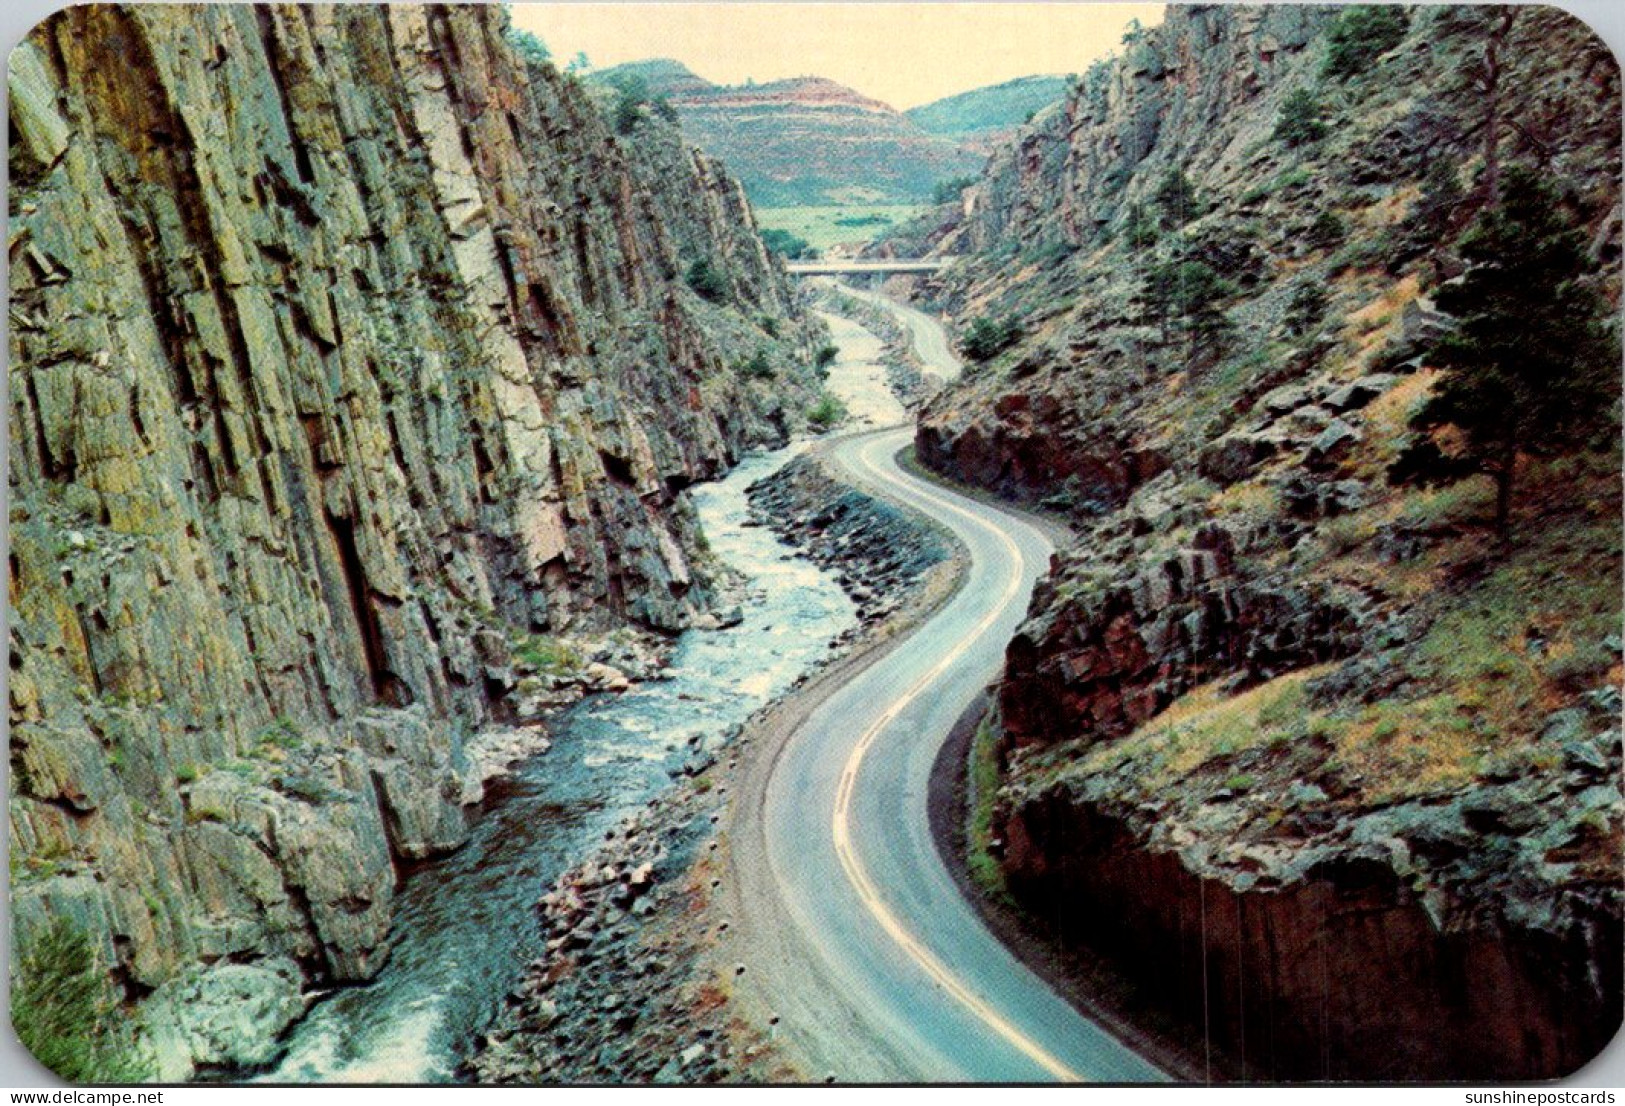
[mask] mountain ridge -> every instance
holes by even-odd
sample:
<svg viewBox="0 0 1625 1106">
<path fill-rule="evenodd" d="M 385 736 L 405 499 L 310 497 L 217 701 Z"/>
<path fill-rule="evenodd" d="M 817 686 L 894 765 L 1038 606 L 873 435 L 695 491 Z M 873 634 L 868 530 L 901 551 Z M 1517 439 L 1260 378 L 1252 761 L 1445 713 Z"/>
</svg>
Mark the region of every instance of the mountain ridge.
<svg viewBox="0 0 1625 1106">
<path fill-rule="evenodd" d="M 764 207 L 836 204 L 861 194 L 876 202 L 911 202 L 928 198 L 939 182 L 979 169 L 982 156 L 956 143 L 924 131 L 903 113 L 835 81 L 819 76 L 794 77 L 760 84 L 721 86 L 703 80 L 672 59 L 655 59 L 593 72 L 592 82 L 606 87 L 631 77 L 646 82 L 649 95 L 665 98 L 677 112 L 681 126 L 696 144 L 724 162 L 739 177 L 754 202 Z"/>
<path fill-rule="evenodd" d="M 908 109 L 903 113 L 929 132 L 947 137 L 985 153 L 991 153 L 995 146 L 1012 135 L 1039 112 L 1061 101 L 1075 78 L 1061 75 L 1030 75 L 966 91 Z"/>
</svg>

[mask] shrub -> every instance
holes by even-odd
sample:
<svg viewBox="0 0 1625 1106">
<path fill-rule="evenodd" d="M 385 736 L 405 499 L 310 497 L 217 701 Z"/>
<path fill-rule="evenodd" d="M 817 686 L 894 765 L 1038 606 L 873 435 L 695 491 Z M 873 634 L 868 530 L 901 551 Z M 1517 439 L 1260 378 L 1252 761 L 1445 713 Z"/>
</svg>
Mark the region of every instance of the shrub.
<svg viewBox="0 0 1625 1106">
<path fill-rule="evenodd" d="M 977 178 L 972 175 L 966 175 L 953 178 L 939 182 L 934 186 L 932 196 L 933 202 L 939 205 L 958 201 L 963 191 L 976 182 Z"/>
<path fill-rule="evenodd" d="M 56 918 L 22 959 L 14 975 L 11 996 L 12 1023 L 25 1047 L 47 1068 L 71 1083 L 132 1083 L 146 1077 L 145 1067 L 120 1013 L 100 957 L 87 936 L 66 919 Z"/>
<path fill-rule="evenodd" d="M 827 430 L 846 418 L 847 411 L 843 403 L 836 397 L 828 392 L 823 392 L 817 404 L 807 413 L 808 421 L 817 430 Z"/>
<path fill-rule="evenodd" d="M 1296 147 L 1317 142 L 1327 135 L 1328 128 L 1322 117 L 1322 105 L 1307 89 L 1296 89 L 1284 102 L 1273 133 L 1274 138 L 1284 142 L 1290 147 Z"/>
<path fill-rule="evenodd" d="M 737 370 L 745 379 L 764 380 L 774 379 L 777 375 L 768 358 L 765 350 L 759 349 L 752 356 L 738 364 Z"/>
<path fill-rule="evenodd" d="M 538 635 L 527 637 L 518 643 L 514 651 L 515 658 L 532 670 L 543 673 L 561 675 L 577 671 L 584 663 L 582 656 L 572 647 L 559 639 Z"/>
<path fill-rule="evenodd" d="M 1294 336 L 1303 336 L 1315 329 L 1324 317 L 1328 302 L 1328 298 L 1324 288 L 1318 281 L 1304 280 L 1295 286 L 1284 317 L 1284 321 L 1287 331 Z"/>
<path fill-rule="evenodd" d="M 623 135 L 629 135 L 635 128 L 642 117 L 642 102 L 623 94 L 618 100 L 615 108 L 614 123 L 617 133 Z"/>
<path fill-rule="evenodd" d="M 816 367 L 820 370 L 826 369 L 835 362 L 839 355 L 839 349 L 834 345 L 826 344 L 817 351 L 816 358 Z"/>
<path fill-rule="evenodd" d="M 760 236 L 767 249 L 787 259 L 795 260 L 815 257 L 817 253 L 807 240 L 791 232 L 775 228 L 767 228 L 760 231 Z"/>
<path fill-rule="evenodd" d="M 1022 257 L 1030 263 L 1041 265 L 1049 265 L 1061 259 L 1069 257 L 1076 252 L 1076 247 L 1062 238 L 1047 243 L 1030 245 L 1023 249 Z"/>
<path fill-rule="evenodd" d="M 643 107 L 651 101 L 647 83 L 642 77 L 634 75 L 622 75 L 612 79 L 611 83 L 618 93 L 613 115 L 616 132 L 622 135 L 629 135 L 643 118 Z"/>
<path fill-rule="evenodd" d="M 1466 460 L 1445 454 L 1430 437 L 1419 435 L 1411 439 L 1401 450 L 1386 472 L 1387 481 L 1392 485 L 1401 486 L 1434 487 L 1456 482 L 1474 473 L 1476 467 Z"/>
<path fill-rule="evenodd" d="M 1177 229 L 1194 219 L 1199 213 L 1199 203 L 1195 189 L 1181 168 L 1167 170 L 1158 188 L 1154 198 L 1160 210 L 1162 224 L 1165 229 Z"/>
<path fill-rule="evenodd" d="M 261 758 L 271 757 L 280 752 L 290 752 L 299 750 L 304 745 L 304 736 L 297 723 L 287 715 L 277 717 L 274 721 L 257 732 L 254 736 L 254 745 L 248 755 Z"/>
<path fill-rule="evenodd" d="M 1156 222 L 1141 203 L 1130 204 L 1124 223 L 1123 230 L 1124 242 L 1132 249 L 1145 249 L 1155 245 L 1159 234 Z"/>
<path fill-rule="evenodd" d="M 1155 266 L 1148 275 L 1142 294 L 1147 304 L 1158 317 L 1166 321 L 1174 321 L 1193 335 L 1212 337 L 1228 329 L 1228 319 L 1218 307 L 1218 302 L 1236 293 L 1235 285 L 1220 276 L 1212 267 L 1200 261 L 1174 259 Z"/>
<path fill-rule="evenodd" d="M 1399 44 L 1408 29 L 1408 15 L 1403 7 L 1395 5 L 1361 5 L 1350 8 L 1339 15 L 1328 33 L 1329 48 L 1322 74 L 1329 78 L 1343 78 L 1363 72 L 1381 55 Z"/>
<path fill-rule="evenodd" d="M 526 62 L 533 65 L 542 65 L 550 62 L 551 55 L 543 40 L 531 32 L 510 26 L 506 31 L 505 36 L 511 48 Z"/>
<path fill-rule="evenodd" d="M 698 258 L 690 266 L 686 275 L 686 281 L 692 289 L 705 299 L 712 302 L 720 302 L 728 298 L 731 290 L 727 278 L 706 258 Z"/>
<path fill-rule="evenodd" d="M 960 341 L 961 348 L 967 357 L 976 362 L 985 362 L 1016 343 L 1022 337 L 1023 329 L 1019 321 L 1013 316 L 1008 315 L 998 321 L 984 315 L 975 319 Z"/>
<path fill-rule="evenodd" d="M 1303 234 L 1304 243 L 1314 249 L 1328 249 L 1341 244 L 1347 238 L 1347 226 L 1343 219 L 1332 211 L 1321 211 Z"/>
</svg>

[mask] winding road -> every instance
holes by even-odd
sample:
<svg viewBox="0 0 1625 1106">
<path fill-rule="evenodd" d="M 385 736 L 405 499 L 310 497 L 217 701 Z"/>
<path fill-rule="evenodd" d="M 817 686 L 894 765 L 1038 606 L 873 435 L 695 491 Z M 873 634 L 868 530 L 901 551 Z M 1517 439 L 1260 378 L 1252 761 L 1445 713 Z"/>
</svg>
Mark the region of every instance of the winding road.
<svg viewBox="0 0 1625 1106">
<path fill-rule="evenodd" d="M 889 311 L 910 333 L 915 351 L 918 355 L 925 371 L 947 380 L 957 377 L 961 367 L 949 344 L 945 330 L 938 320 L 909 305 L 903 304 L 886 296 L 836 282 L 835 287 L 843 294 Z"/>
<path fill-rule="evenodd" d="M 830 446 L 829 457 L 869 490 L 928 515 L 959 538 L 968 557 L 962 588 L 916 629 L 830 679 L 831 691 L 815 699 L 744 776 L 729 835 L 745 958 L 761 966 L 742 993 L 812 1070 L 845 1082 L 940 1082 L 1147 1081 L 1165 1078 L 1159 1070 L 1075 1010 L 1001 944 L 962 895 L 933 842 L 927 811 L 928 781 L 939 749 L 962 712 L 999 669 L 1007 642 L 1024 616 L 1034 582 L 1047 565 L 1052 546 L 1038 528 L 1004 511 L 954 493 L 902 470 L 895 455 L 912 440 L 911 428 L 901 427 L 844 438 Z M 916 312 L 910 330 L 925 322 L 944 355 L 948 347 L 934 321 Z M 938 362 L 932 367 L 951 377 L 958 365 Z"/>
</svg>

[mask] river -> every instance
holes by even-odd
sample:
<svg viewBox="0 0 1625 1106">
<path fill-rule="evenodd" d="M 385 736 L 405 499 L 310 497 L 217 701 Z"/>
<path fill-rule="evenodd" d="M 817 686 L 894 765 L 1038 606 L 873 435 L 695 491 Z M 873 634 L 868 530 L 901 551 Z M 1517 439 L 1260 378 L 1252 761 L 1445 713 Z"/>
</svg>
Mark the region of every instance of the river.
<svg viewBox="0 0 1625 1106">
<path fill-rule="evenodd" d="M 853 605 L 828 574 L 798 556 L 765 528 L 747 526 L 746 487 L 789 461 L 796 448 L 748 457 L 725 479 L 692 491 L 712 551 L 750 582 L 741 623 L 728 629 L 686 631 L 675 652 L 669 679 L 641 684 L 621 696 L 596 696 L 574 707 L 554 725 L 552 750 L 525 763 L 495 789 L 468 842 L 454 854 L 417 872 L 403 884 L 397 902 L 392 955 L 373 981 L 336 991 L 321 1001 L 291 1030 L 285 1059 L 263 1079 L 275 1082 L 448 1082 L 541 942 L 535 901 L 565 869 L 585 855 L 603 835 L 669 785 L 695 737 L 712 746 L 826 655 L 834 638 L 856 622 Z"/>
</svg>

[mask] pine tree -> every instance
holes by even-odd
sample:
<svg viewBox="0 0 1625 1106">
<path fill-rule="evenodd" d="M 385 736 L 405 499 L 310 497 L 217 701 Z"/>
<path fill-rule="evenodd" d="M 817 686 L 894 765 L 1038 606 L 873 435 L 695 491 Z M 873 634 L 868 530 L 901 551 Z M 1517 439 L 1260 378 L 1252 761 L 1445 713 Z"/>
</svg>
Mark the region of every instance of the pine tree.
<svg viewBox="0 0 1625 1106">
<path fill-rule="evenodd" d="M 686 274 L 686 282 L 700 295 L 711 302 L 721 302 L 727 299 L 732 291 L 727 277 L 714 266 L 709 259 L 701 257 L 693 261 Z"/>
<path fill-rule="evenodd" d="M 1436 157 L 1431 163 L 1421 183 L 1419 196 L 1407 220 L 1408 227 L 1418 234 L 1436 237 L 1443 236 L 1448 230 L 1465 197 L 1455 165 L 1445 157 Z"/>
<path fill-rule="evenodd" d="M 1322 74 L 1329 78 L 1344 78 L 1358 74 L 1370 68 L 1379 56 L 1402 42 L 1409 25 L 1409 17 L 1403 6 L 1387 4 L 1351 6 L 1341 12 L 1328 33 L 1329 47 Z"/>
<path fill-rule="evenodd" d="M 1288 333 L 1296 337 L 1305 336 L 1317 327 L 1324 317 L 1328 304 L 1328 297 L 1322 284 L 1312 279 L 1305 279 L 1295 286 L 1283 320 Z"/>
<path fill-rule="evenodd" d="M 1326 136 L 1328 128 L 1322 117 L 1323 111 L 1321 104 L 1312 93 L 1301 88 L 1292 92 L 1284 102 L 1278 117 L 1272 137 L 1285 142 L 1290 148 L 1317 142 Z"/>
<path fill-rule="evenodd" d="M 550 52 L 543 41 L 533 33 L 521 28 L 509 27 L 505 35 L 514 51 L 529 64 L 536 65 L 549 64 L 551 57 Z"/>
<path fill-rule="evenodd" d="M 1139 250 L 1148 248 L 1156 244 L 1158 232 L 1155 222 L 1142 204 L 1134 203 L 1129 206 L 1124 223 L 1123 235 L 1124 241 L 1131 249 Z"/>
<path fill-rule="evenodd" d="M 1154 198 L 1159 208 L 1163 227 L 1172 230 L 1184 226 L 1198 215 L 1198 198 L 1194 187 L 1181 167 L 1169 170 L 1163 177 Z"/>
<path fill-rule="evenodd" d="M 1236 293 L 1236 287 L 1204 262 L 1175 256 L 1152 267 L 1142 288 L 1142 299 L 1159 322 L 1166 342 L 1171 325 L 1187 335 L 1187 356 L 1194 357 L 1204 345 L 1216 348 L 1232 329 L 1231 319 L 1219 306 L 1220 301 Z"/>
<path fill-rule="evenodd" d="M 1461 252 L 1471 267 L 1461 282 L 1441 290 L 1438 306 L 1459 318 L 1459 328 L 1436 345 L 1431 359 L 1444 370 L 1433 398 L 1416 421 L 1423 428 L 1449 424 L 1465 432 L 1469 462 L 1494 478 L 1497 488 L 1496 527 L 1507 537 L 1519 454 L 1554 453 L 1576 448 L 1616 417 L 1619 346 L 1603 298 L 1578 279 L 1588 268 L 1583 236 L 1552 191 L 1527 169 L 1513 166 L 1503 174 L 1500 205 L 1484 213 L 1461 242 Z"/>
<path fill-rule="evenodd" d="M 976 362 L 984 362 L 1013 345 L 1023 336 L 1023 329 L 1019 320 L 1009 315 L 997 320 L 983 315 L 975 319 L 960 341 L 961 348 L 967 357 Z"/>
</svg>

